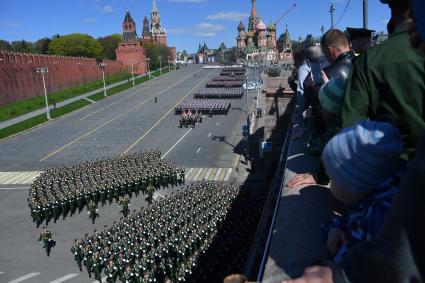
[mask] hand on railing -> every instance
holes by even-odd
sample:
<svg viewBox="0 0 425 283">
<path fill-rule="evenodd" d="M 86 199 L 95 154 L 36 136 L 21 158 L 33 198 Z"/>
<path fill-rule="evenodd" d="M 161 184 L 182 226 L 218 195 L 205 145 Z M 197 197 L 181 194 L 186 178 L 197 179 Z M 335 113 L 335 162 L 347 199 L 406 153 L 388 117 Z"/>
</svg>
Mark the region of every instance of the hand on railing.
<svg viewBox="0 0 425 283">
<path fill-rule="evenodd" d="M 292 179 L 289 180 L 286 186 L 290 188 L 295 188 L 302 185 L 313 185 L 317 184 L 313 174 L 311 173 L 302 173 L 304 174 L 299 174 L 295 175 Z"/>
<path fill-rule="evenodd" d="M 333 283 L 333 273 L 331 268 L 322 266 L 314 266 L 307 268 L 304 273 L 303 276 L 297 279 L 283 281 L 282 283 Z"/>
</svg>

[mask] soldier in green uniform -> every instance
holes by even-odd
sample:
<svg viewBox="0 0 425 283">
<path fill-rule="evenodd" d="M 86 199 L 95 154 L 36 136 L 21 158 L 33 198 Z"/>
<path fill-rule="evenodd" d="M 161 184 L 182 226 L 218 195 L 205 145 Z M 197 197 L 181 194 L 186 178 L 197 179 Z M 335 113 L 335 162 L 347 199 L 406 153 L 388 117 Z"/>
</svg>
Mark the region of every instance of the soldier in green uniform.
<svg viewBox="0 0 425 283">
<path fill-rule="evenodd" d="M 74 258 L 76 261 L 80 271 L 82 271 L 82 261 L 84 256 L 83 255 L 82 251 L 82 247 L 77 239 L 76 240 L 75 238 L 74 243 L 71 248 L 71 252 L 74 254 Z"/>
<path fill-rule="evenodd" d="M 98 216 L 99 217 L 97 206 L 97 204 L 92 200 L 91 200 L 88 205 L 88 209 L 89 217 L 92 221 L 93 224 L 95 224 L 95 220 Z"/>
<path fill-rule="evenodd" d="M 156 190 L 156 189 L 153 185 L 149 185 L 146 189 L 146 196 L 145 201 L 149 204 L 147 205 L 151 206 L 153 202 L 153 197 Z"/>
<path fill-rule="evenodd" d="M 115 283 L 116 281 L 118 269 L 115 264 L 112 258 L 109 261 L 108 265 L 105 267 L 105 271 L 104 271 L 107 278 L 106 281 L 109 283 Z"/>
<path fill-rule="evenodd" d="M 50 231 L 46 229 L 48 228 L 47 227 L 43 227 L 43 229 L 39 237 L 39 241 L 42 241 L 43 243 L 43 248 L 45 248 L 48 257 L 49 255 L 50 257 L 51 241 L 52 241 L 51 239 L 52 235 Z"/>
<path fill-rule="evenodd" d="M 119 205 L 120 205 L 122 209 L 121 211 L 123 214 L 124 218 L 128 218 L 127 217 L 129 213 L 130 200 L 129 200 L 127 196 L 124 196 L 124 197 L 120 199 Z"/>
</svg>

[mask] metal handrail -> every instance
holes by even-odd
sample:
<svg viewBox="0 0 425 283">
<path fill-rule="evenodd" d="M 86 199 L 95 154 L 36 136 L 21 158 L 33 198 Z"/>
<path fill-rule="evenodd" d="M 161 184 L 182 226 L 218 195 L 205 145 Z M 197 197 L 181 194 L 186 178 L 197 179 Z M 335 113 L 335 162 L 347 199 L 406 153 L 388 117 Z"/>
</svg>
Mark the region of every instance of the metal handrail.
<svg viewBox="0 0 425 283">
<path fill-rule="evenodd" d="M 272 218 L 269 231 L 260 266 L 257 277 L 256 282 L 261 282 L 262 278 L 263 278 L 266 261 L 269 253 L 270 243 L 271 242 L 273 229 L 275 225 L 277 213 L 279 208 L 280 202 L 280 197 L 282 193 L 284 186 L 285 180 L 284 171 L 282 177 L 278 195 L 277 194 L 277 199 Z M 291 143 L 290 144 L 290 139 L 292 135 L 293 125 L 291 122 L 289 125 L 281 155 L 279 161 L 279 168 L 286 168 L 287 159 Z"/>
</svg>

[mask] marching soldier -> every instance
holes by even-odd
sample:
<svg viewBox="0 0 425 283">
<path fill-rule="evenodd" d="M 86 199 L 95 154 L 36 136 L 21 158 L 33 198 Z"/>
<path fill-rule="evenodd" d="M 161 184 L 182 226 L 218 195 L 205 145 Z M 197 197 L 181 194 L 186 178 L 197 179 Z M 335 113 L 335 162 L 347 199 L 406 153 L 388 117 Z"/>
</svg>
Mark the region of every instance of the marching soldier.
<svg viewBox="0 0 425 283">
<path fill-rule="evenodd" d="M 153 197 L 156 190 L 156 189 L 153 185 L 149 185 L 146 189 L 146 196 L 145 201 L 148 203 L 149 207 L 152 205 L 153 201 Z"/>
<path fill-rule="evenodd" d="M 52 235 L 50 231 L 46 229 L 48 228 L 47 227 L 43 227 L 43 229 L 39 237 L 39 241 L 42 241 L 43 243 L 43 248 L 45 248 L 48 258 L 50 256 L 51 242 L 52 241 L 51 239 Z"/>
<path fill-rule="evenodd" d="M 82 271 L 82 261 L 84 256 L 83 255 L 82 251 L 82 247 L 77 239 L 76 240 L 75 238 L 74 243 L 71 248 L 71 252 L 74 254 L 74 258 L 76 261 L 80 271 Z"/>
<path fill-rule="evenodd" d="M 97 204 L 92 200 L 91 200 L 88 205 L 89 220 L 90 219 L 92 220 L 92 224 L 95 224 L 95 220 L 98 216 L 99 217 L 97 206 Z"/>
<path fill-rule="evenodd" d="M 128 198 L 126 197 L 128 196 L 124 196 L 124 197 L 120 199 L 119 206 L 123 207 L 122 208 L 121 212 L 123 213 L 124 218 L 128 218 L 127 217 L 129 213 L 129 210 L 130 202 Z"/>
</svg>

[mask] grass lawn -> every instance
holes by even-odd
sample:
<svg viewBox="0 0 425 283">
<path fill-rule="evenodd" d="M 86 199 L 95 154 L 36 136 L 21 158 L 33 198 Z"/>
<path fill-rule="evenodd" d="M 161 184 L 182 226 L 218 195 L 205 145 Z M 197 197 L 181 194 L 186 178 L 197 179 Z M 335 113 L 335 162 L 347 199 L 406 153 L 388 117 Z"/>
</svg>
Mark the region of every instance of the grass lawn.
<svg viewBox="0 0 425 283">
<path fill-rule="evenodd" d="M 54 109 L 51 110 L 51 116 L 52 118 L 56 118 L 64 115 L 71 112 L 88 105 L 91 104 L 90 102 L 84 99 L 81 99 L 66 105 L 62 107 Z"/>
<path fill-rule="evenodd" d="M 47 119 L 46 114 L 42 114 L 32 118 L 16 124 L 14 125 L 0 130 L 0 139 L 2 139 L 12 135 L 23 131 L 33 127 L 46 121 L 47 121 Z"/>
</svg>

